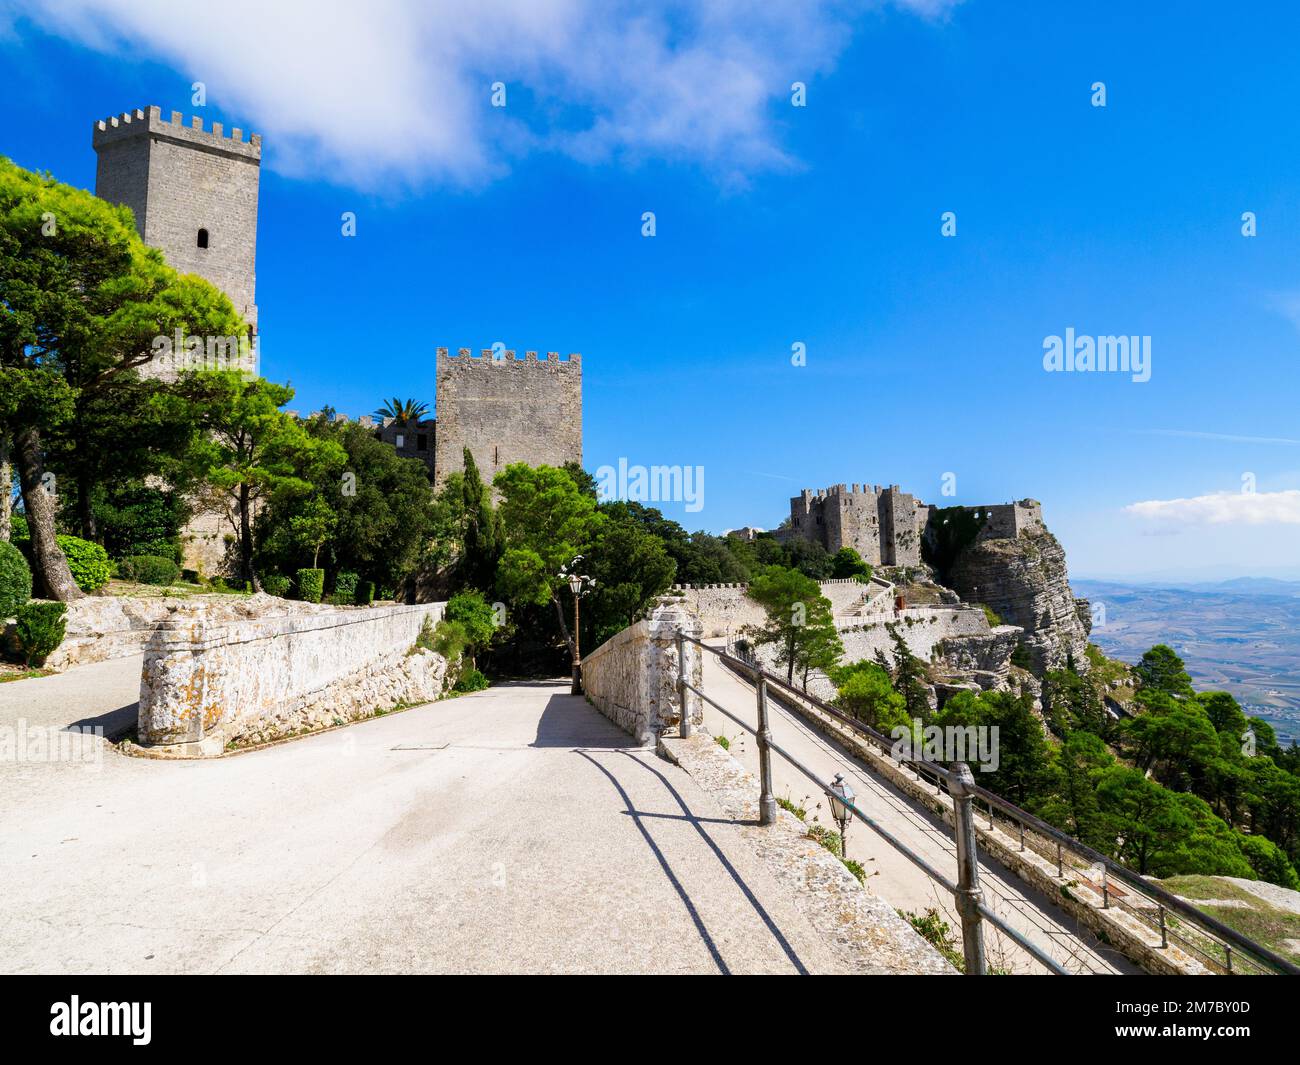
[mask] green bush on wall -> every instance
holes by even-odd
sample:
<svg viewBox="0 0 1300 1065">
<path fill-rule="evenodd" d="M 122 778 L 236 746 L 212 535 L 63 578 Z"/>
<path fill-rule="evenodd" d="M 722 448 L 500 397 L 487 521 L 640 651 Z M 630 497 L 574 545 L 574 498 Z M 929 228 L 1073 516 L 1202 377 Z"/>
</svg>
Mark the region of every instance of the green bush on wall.
<svg viewBox="0 0 1300 1065">
<path fill-rule="evenodd" d="M 265 592 L 270 595 L 283 598 L 287 596 L 291 585 L 289 578 L 277 573 L 270 573 L 261 578 L 262 587 Z"/>
<path fill-rule="evenodd" d="M 31 571 L 27 561 L 19 550 L 7 541 L 0 540 L 0 620 L 14 616 L 17 610 L 31 598 L 32 580 Z"/>
<path fill-rule="evenodd" d="M 112 572 L 107 554 L 103 547 L 90 541 L 69 535 L 58 535 L 56 541 L 66 557 L 73 578 L 79 588 L 85 592 L 94 592 L 107 583 Z"/>
<path fill-rule="evenodd" d="M 123 558 L 117 564 L 118 576 L 123 579 L 153 585 L 171 585 L 179 579 L 181 572 L 180 567 L 170 558 L 153 555 L 136 555 Z"/>
<path fill-rule="evenodd" d="M 324 569 L 314 568 L 305 568 L 297 570 L 297 589 L 299 599 L 306 602 L 319 603 L 322 597 L 325 573 Z"/>
<path fill-rule="evenodd" d="M 66 604 L 59 602 L 48 602 L 40 601 L 26 604 L 18 609 L 16 629 L 17 639 L 28 666 L 40 667 L 47 658 L 62 642 L 66 629 Z"/>
<path fill-rule="evenodd" d="M 362 580 L 357 583 L 354 599 L 355 604 L 361 606 L 368 606 L 373 603 L 375 594 L 375 585 L 373 581 Z"/>
</svg>

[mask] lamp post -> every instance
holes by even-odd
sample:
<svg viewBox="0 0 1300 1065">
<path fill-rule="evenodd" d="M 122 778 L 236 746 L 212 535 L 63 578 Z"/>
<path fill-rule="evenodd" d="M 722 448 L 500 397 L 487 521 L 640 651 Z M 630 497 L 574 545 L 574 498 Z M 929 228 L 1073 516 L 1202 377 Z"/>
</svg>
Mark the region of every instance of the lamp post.
<svg viewBox="0 0 1300 1065">
<path fill-rule="evenodd" d="M 562 568 L 558 576 L 567 582 L 573 596 L 574 606 L 573 655 L 571 695 L 582 695 L 580 670 L 581 665 L 579 624 L 580 620 L 579 603 L 582 596 L 595 587 L 596 580 L 587 575 L 579 574 L 576 570 L 577 565 L 584 557 L 579 554 L 568 565 Z"/>
<path fill-rule="evenodd" d="M 856 795 L 851 786 L 846 782 L 842 773 L 837 773 L 828 790 L 832 815 L 839 825 L 841 838 L 841 857 L 847 858 L 847 826 L 852 817 L 849 805 L 854 803 Z"/>
</svg>

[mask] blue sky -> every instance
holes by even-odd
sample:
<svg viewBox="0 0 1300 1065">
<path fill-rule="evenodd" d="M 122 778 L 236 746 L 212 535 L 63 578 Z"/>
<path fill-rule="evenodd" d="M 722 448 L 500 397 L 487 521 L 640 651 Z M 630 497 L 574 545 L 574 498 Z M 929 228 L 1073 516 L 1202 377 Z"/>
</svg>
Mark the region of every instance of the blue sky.
<svg viewBox="0 0 1300 1065">
<path fill-rule="evenodd" d="M 662 507 L 690 527 L 776 526 L 797 491 L 842 482 L 898 483 L 930 502 L 986 503 L 1035 496 L 1079 576 L 1230 576 L 1245 573 L 1300 577 L 1300 210 L 1295 197 L 1300 151 L 1292 120 L 1300 90 L 1294 47 L 1300 15 L 1290 4 L 1180 5 L 1121 3 L 771 3 L 759 19 L 738 3 L 638 5 L 561 0 L 435 6 L 380 0 L 356 17 L 333 5 L 224 3 L 219 12 L 150 0 L 69 0 L 56 7 L 0 0 L 0 71 L 7 103 L 0 153 L 82 187 L 94 187 L 93 120 L 152 103 L 264 134 L 257 284 L 264 373 L 299 390 L 292 407 L 366 413 L 392 393 L 433 399 L 435 346 L 581 351 L 585 364 L 585 464 L 685 464 L 705 468 L 704 510 Z M 1151 336 L 1151 376 L 1044 372 L 1043 340 L 1071 327 L 1079 334 Z M 807 82 L 807 107 L 790 106 L 791 81 Z M 357 212 L 357 237 L 340 236 L 341 212 Z M 490 106 L 492 82 L 506 84 L 507 107 Z M 193 81 L 206 83 L 207 106 L 190 105 Z M 642 212 L 656 213 L 657 235 L 641 236 Z M 940 235 L 944 211 L 956 213 L 957 236 Z M 1256 213 L 1258 236 L 1241 235 L 1244 211 Z M 790 364 L 794 343 L 806 344 L 807 365 Z M 1096 81 L 1106 84 L 1106 107 L 1091 106 Z M 941 496 L 944 473 L 956 474 L 956 496 Z"/>
</svg>

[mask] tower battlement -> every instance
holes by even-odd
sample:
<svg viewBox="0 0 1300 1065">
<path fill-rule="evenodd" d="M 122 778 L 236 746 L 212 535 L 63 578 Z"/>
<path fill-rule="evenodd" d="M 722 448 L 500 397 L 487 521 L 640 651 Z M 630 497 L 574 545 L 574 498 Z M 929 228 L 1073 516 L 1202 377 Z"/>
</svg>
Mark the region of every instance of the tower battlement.
<svg viewBox="0 0 1300 1065">
<path fill-rule="evenodd" d="M 435 351 L 436 381 L 435 415 L 437 422 L 435 468 L 438 481 L 464 468 L 464 449 L 469 448 L 485 482 L 513 462 L 559 466 L 568 461 L 582 461 L 582 355 L 574 353 L 563 359 L 554 351 L 540 358 L 536 351 L 524 351 L 522 359 L 515 350 L 480 349 L 479 355 L 461 347 L 454 356 L 442 346 Z"/>
<path fill-rule="evenodd" d="M 91 140 L 97 156 L 96 193 L 102 200 L 130 207 L 143 242 L 162 251 L 170 265 L 182 273 L 195 273 L 221 289 L 256 333 L 255 270 L 256 232 L 262 139 L 256 133 L 248 140 L 237 126 L 227 134 L 220 122 L 205 130 L 203 119 L 195 116 L 186 124 L 182 113 L 175 111 L 165 120 L 158 105 L 95 121 Z"/>
<path fill-rule="evenodd" d="M 204 127 L 204 120 L 199 116 L 192 116 L 186 125 L 182 112 L 172 111 L 168 119 L 164 119 L 159 105 L 98 120 L 92 129 L 92 146 L 98 151 L 101 147 L 143 136 L 168 138 L 190 147 L 231 153 L 251 161 L 261 161 L 261 135 L 253 134 L 245 141 L 243 129 L 234 126 L 227 135 L 222 123 L 213 122 L 207 131 Z"/>
<path fill-rule="evenodd" d="M 572 367 L 580 370 L 581 353 L 571 353 L 564 357 L 557 352 L 547 352 L 541 358 L 537 350 L 526 350 L 521 357 L 515 349 L 502 350 L 499 358 L 493 349 L 480 349 L 478 353 L 468 348 L 459 348 L 453 356 L 447 347 L 436 348 L 436 358 L 439 365 L 448 360 L 468 360 L 477 365 L 489 364 L 497 366 L 508 364 L 554 364 L 561 367 Z"/>
</svg>

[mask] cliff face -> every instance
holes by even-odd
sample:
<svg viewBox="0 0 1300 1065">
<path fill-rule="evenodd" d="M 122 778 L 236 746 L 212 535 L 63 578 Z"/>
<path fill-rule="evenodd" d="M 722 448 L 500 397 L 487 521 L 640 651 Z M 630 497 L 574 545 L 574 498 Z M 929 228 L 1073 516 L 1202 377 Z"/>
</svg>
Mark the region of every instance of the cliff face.
<svg viewBox="0 0 1300 1065">
<path fill-rule="evenodd" d="M 1034 673 L 1064 668 L 1070 656 L 1079 672 L 1087 671 L 1089 664 L 1085 653 L 1091 620 L 1084 601 L 1074 599 L 1068 581 L 1064 550 L 1054 536 L 1040 525 L 1013 538 L 984 538 L 962 549 L 951 569 L 949 583 L 965 601 L 986 604 L 998 613 L 1005 622 L 1025 629 L 1024 642 L 1032 657 Z"/>
</svg>

